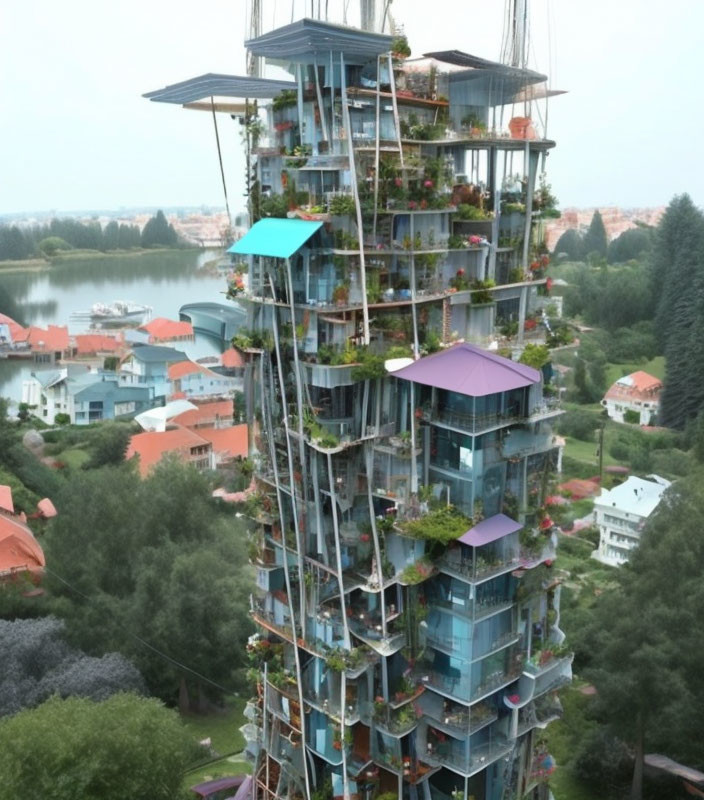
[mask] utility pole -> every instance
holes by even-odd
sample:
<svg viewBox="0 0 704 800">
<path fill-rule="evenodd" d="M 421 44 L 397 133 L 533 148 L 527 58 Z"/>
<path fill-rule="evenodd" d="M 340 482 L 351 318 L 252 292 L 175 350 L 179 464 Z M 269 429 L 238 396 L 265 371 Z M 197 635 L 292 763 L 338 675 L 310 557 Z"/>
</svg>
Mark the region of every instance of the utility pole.
<svg viewBox="0 0 704 800">
<path fill-rule="evenodd" d="M 604 439 L 604 434 L 606 421 L 602 419 L 599 429 L 599 433 L 598 456 L 599 460 L 598 464 L 599 468 L 599 483 L 601 484 L 603 476 L 603 461 Z"/>
</svg>

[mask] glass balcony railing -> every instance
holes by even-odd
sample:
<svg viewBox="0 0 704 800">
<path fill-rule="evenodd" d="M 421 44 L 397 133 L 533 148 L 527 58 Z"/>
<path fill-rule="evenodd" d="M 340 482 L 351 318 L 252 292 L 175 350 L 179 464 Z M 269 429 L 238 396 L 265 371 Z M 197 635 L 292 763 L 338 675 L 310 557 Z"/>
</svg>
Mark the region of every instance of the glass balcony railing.
<svg viewBox="0 0 704 800">
<path fill-rule="evenodd" d="M 445 744 L 433 746 L 425 755 L 425 759 L 431 764 L 436 764 L 440 766 L 447 766 L 465 775 L 471 775 L 485 768 L 490 764 L 507 754 L 513 747 L 513 743 L 503 739 L 497 739 L 496 741 L 474 747 L 468 755 L 463 747 L 452 747 Z"/>
</svg>

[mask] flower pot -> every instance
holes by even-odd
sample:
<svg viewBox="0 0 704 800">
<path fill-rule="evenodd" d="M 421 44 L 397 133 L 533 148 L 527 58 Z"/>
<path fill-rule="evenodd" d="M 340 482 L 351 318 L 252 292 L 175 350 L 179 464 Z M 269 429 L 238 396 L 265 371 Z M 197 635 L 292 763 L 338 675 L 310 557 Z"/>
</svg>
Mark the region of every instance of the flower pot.
<svg viewBox="0 0 704 800">
<path fill-rule="evenodd" d="M 509 130 L 511 134 L 511 138 L 518 139 L 531 140 L 536 138 L 536 133 L 530 117 L 513 117 L 508 124 Z"/>
</svg>

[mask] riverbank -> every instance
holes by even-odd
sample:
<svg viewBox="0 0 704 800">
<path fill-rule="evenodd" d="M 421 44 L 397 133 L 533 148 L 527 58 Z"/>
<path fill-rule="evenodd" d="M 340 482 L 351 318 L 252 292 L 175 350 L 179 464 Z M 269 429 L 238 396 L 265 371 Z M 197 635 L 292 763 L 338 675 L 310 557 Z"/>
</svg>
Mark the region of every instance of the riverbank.
<svg viewBox="0 0 704 800">
<path fill-rule="evenodd" d="M 191 250 L 200 252 L 201 248 L 137 248 L 126 250 L 120 250 L 102 251 L 86 249 L 66 250 L 56 254 L 50 258 L 37 258 L 18 260 L 8 260 L 0 261 L 0 271 L 5 272 L 30 271 L 40 271 L 50 269 L 53 265 L 68 261 L 106 259 L 170 254 L 184 252 Z"/>
</svg>

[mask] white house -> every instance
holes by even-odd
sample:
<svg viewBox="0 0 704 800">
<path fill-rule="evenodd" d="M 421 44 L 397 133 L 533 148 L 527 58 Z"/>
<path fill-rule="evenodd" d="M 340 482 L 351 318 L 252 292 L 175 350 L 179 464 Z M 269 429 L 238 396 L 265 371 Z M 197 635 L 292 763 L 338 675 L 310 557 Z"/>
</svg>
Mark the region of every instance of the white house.
<svg viewBox="0 0 704 800">
<path fill-rule="evenodd" d="M 642 425 L 654 425 L 658 414 L 660 395 L 663 386 L 662 381 L 643 371 L 637 371 L 620 378 L 610 387 L 602 400 L 602 404 L 605 408 L 609 417 L 618 422 L 629 422 Z"/>
<path fill-rule="evenodd" d="M 602 489 L 600 496 L 595 499 L 594 506 L 595 523 L 600 530 L 600 540 L 598 549 L 592 552 L 592 557 L 608 565 L 618 566 L 628 561 L 631 550 L 638 546 L 642 530 L 647 519 L 657 507 L 670 482 L 656 475 L 649 475 L 647 480 L 631 476 L 623 483 L 611 490 Z"/>
</svg>

